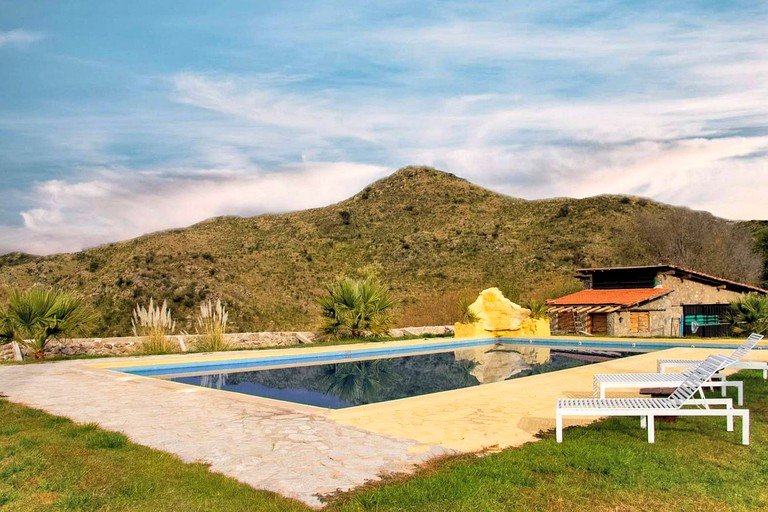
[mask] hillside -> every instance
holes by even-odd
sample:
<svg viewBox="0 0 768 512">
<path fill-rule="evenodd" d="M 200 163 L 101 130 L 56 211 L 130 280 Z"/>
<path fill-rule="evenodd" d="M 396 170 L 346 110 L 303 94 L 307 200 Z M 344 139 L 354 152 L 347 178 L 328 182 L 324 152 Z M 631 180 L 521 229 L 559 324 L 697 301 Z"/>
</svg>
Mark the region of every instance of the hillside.
<svg viewBox="0 0 768 512">
<path fill-rule="evenodd" d="M 0 257 L 0 295 L 12 286 L 27 287 L 37 282 L 81 291 L 103 314 L 98 331 L 103 336 L 130 333 L 130 311 L 137 301 L 168 299 L 179 328 L 193 331 L 191 320 L 201 299 L 220 296 L 230 307 L 231 330 L 313 329 L 320 323 L 315 299 L 335 277 L 375 273 L 399 299 L 398 317 L 401 325 L 446 323 L 457 319 L 457 302 L 462 295 L 470 296 L 487 286 L 498 286 L 514 299 L 551 297 L 577 289 L 579 284 L 571 277 L 576 267 L 659 263 L 662 255 L 640 235 L 650 219 L 665 219 L 674 214 L 694 216 L 699 214 L 640 198 L 622 196 L 526 201 L 491 192 L 450 174 L 424 167 L 407 167 L 371 185 L 344 202 L 318 209 L 249 218 L 220 217 L 186 228 L 152 234 L 75 253 L 41 257 L 13 254 Z M 759 274 L 752 261 L 747 269 L 721 270 L 733 279 L 755 282 Z M 714 227 L 737 232 L 741 239 L 744 227 L 706 215 Z M 729 248 L 710 244 L 700 251 L 715 251 L 720 259 L 729 260 Z"/>
</svg>

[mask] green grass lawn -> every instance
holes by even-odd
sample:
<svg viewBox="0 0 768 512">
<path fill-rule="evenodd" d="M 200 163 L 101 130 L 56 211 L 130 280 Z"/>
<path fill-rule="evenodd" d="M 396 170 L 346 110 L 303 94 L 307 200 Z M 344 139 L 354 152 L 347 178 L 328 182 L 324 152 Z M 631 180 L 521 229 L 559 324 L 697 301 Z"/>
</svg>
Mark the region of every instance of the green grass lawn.
<svg viewBox="0 0 768 512">
<path fill-rule="evenodd" d="M 564 444 L 556 444 L 552 433 L 544 434 L 544 440 L 484 457 L 467 455 L 437 461 L 408 478 L 392 478 L 334 498 L 327 507 L 332 511 L 458 510 L 477 511 L 515 510 L 622 511 L 669 510 L 691 511 L 710 510 L 768 510 L 768 386 L 756 372 L 742 372 L 738 377 L 745 380 L 747 405 L 752 411 L 752 446 L 741 446 L 738 420 L 735 432 L 726 432 L 724 418 L 683 418 L 672 424 L 658 423 L 656 444 L 649 445 L 637 418 L 613 418 L 587 427 L 566 429 Z M 122 436 L 0 400 L 0 510 L 17 511 L 57 510 L 166 511 L 310 510 L 302 505 L 267 492 L 259 491 L 208 471 L 205 465 L 185 464 L 171 455 L 132 444 Z"/>
</svg>

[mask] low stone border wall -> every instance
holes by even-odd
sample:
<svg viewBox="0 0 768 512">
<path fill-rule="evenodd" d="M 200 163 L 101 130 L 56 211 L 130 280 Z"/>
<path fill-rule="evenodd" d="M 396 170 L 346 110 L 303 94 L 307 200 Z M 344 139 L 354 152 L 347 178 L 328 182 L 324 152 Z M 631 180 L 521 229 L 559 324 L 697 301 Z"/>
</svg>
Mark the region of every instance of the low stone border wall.
<svg viewBox="0 0 768 512">
<path fill-rule="evenodd" d="M 112 337 L 110 338 L 79 338 L 49 341 L 46 350 L 46 357 L 82 355 L 126 355 L 140 353 L 143 337 Z M 227 333 L 224 338 L 232 349 L 250 349 L 274 346 L 286 346 L 315 343 L 321 335 L 320 331 L 289 331 L 283 332 Z M 389 335 L 393 337 L 449 334 L 453 333 L 453 326 L 427 326 L 390 329 Z M 180 353 L 195 350 L 195 341 L 201 337 L 198 335 L 172 335 L 167 337 Z M 15 356 L 12 344 L 0 345 L 0 360 L 14 360 Z M 21 351 L 25 359 L 33 357 L 33 351 L 22 345 Z"/>
</svg>

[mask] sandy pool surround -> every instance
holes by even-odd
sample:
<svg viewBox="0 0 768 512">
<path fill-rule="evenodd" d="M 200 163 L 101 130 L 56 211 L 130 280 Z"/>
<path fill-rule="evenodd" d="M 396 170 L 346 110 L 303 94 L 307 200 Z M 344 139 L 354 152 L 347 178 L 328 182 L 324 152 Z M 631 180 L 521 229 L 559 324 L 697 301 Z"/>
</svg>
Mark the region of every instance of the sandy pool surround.
<svg viewBox="0 0 768 512">
<path fill-rule="evenodd" d="M 33 365 L 7 366 L 0 368 L 0 390 L 13 400 L 82 422 L 97 422 L 105 428 L 124 432 L 135 442 L 174 453 L 186 461 L 206 461 L 216 470 L 258 488 L 274 491 L 319 506 L 317 495 L 357 486 L 386 472 L 407 471 L 419 463 L 440 454 L 512 446 L 535 440 L 538 430 L 554 428 L 554 403 L 558 397 L 591 396 L 593 373 L 654 371 L 658 352 L 559 371 L 554 379 L 553 373 L 339 410 L 333 410 L 198 387 L 114 371 L 110 368 L 284 355 L 333 352 L 342 349 L 352 353 L 376 347 L 404 347 L 436 342 L 432 339 L 343 346 L 316 347 L 230 353 L 137 357 L 92 361 L 82 360 Z M 702 357 L 717 350 L 676 348 L 664 352 L 664 358 Z M 754 351 L 750 358 L 768 361 L 768 350 Z"/>
</svg>

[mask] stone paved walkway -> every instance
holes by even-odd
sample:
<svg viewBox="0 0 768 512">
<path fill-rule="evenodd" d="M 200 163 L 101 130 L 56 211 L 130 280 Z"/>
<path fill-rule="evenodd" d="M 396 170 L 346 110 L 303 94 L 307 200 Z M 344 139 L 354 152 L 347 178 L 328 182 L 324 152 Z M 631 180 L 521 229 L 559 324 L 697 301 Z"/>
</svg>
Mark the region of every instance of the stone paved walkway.
<svg viewBox="0 0 768 512">
<path fill-rule="evenodd" d="M 186 462 L 208 462 L 212 469 L 260 489 L 270 490 L 315 506 L 321 506 L 320 496 L 360 485 L 385 473 L 409 471 L 418 463 L 448 451 L 437 446 L 424 446 L 415 441 L 377 434 L 358 428 L 337 423 L 320 415 L 280 406 L 269 401 L 148 378 L 143 378 L 87 367 L 94 361 L 69 361 L 37 365 L 7 366 L 0 369 L 0 390 L 12 400 L 84 423 L 95 422 L 107 429 L 123 432 L 134 442 L 176 454 Z"/>
</svg>

